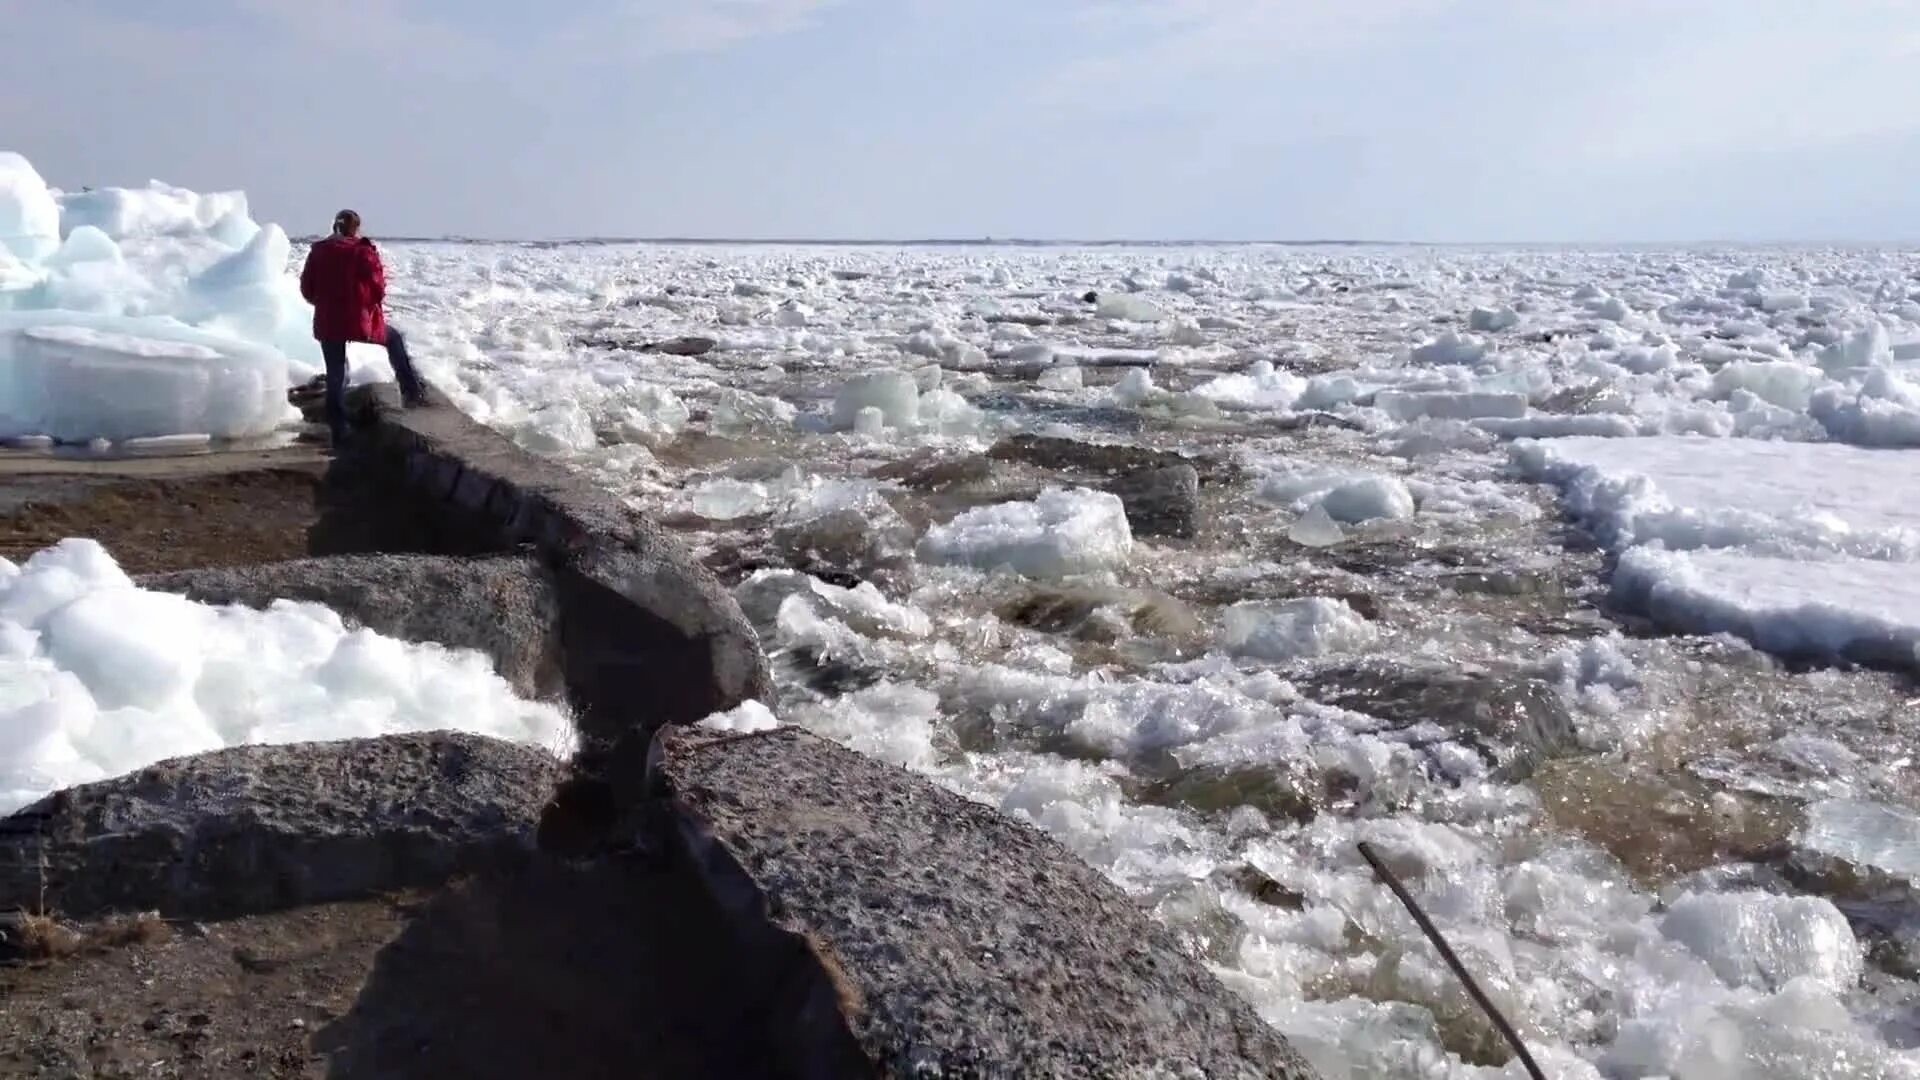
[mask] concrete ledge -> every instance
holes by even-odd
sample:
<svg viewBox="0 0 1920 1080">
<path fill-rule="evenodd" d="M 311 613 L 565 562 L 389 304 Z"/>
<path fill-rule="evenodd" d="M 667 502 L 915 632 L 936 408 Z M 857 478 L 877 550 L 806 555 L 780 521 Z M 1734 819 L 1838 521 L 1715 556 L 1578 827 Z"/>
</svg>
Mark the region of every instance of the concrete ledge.
<svg viewBox="0 0 1920 1080">
<path fill-rule="evenodd" d="M 0 910 L 18 908 L 82 918 L 110 911 L 157 911 L 168 918 L 216 918 L 366 897 L 407 888 L 438 886 L 457 874 L 500 867 L 532 852 L 535 820 L 563 774 L 563 763 L 539 749 L 462 734 L 436 733 L 334 743 L 242 747 L 157 764 L 130 775 L 57 793 L 0 820 Z"/>
<path fill-rule="evenodd" d="M 775 1044 L 788 1047 L 794 1061 L 831 1062 L 847 1030 L 882 1075 L 1311 1077 L 1312 1073 L 1290 1047 L 1118 889 L 1045 835 L 915 777 L 794 728 L 747 736 L 719 736 L 696 729 L 660 732 L 649 761 L 662 843 L 697 874 L 769 979 L 793 987 Z"/>
<path fill-rule="evenodd" d="M 557 589 L 564 674 L 585 744 L 608 752 L 631 741 L 641 757 L 647 739 L 662 725 L 689 723 L 771 693 L 771 679 L 755 633 L 730 595 L 678 540 L 583 478 L 527 452 L 466 416 L 435 391 L 427 408 L 403 409 L 394 386 L 360 388 L 353 401 L 360 451 L 410 498 L 428 500 L 445 518 L 450 550 L 487 551 L 532 550 L 551 571 Z"/>
</svg>

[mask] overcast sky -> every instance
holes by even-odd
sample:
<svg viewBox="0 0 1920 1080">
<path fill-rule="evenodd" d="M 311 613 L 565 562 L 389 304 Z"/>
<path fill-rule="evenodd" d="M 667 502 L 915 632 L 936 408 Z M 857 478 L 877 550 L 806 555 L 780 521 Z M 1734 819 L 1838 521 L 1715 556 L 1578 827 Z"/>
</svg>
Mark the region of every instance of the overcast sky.
<svg viewBox="0 0 1920 1080">
<path fill-rule="evenodd" d="M 1909 0 L 680 0 L 0 0 L 0 148 L 23 151 L 56 186 L 168 183 L 249 192 L 257 216 L 301 233 L 322 231 L 338 206 L 358 207 L 373 234 L 590 235 L 1505 240 L 1920 240 L 1920 23 Z"/>
</svg>

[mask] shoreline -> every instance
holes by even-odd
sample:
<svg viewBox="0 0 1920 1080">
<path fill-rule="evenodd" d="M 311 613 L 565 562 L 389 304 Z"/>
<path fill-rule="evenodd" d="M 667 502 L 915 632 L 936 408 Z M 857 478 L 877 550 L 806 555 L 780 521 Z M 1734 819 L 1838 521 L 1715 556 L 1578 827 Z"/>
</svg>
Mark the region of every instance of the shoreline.
<svg viewBox="0 0 1920 1080">
<path fill-rule="evenodd" d="M 127 962 L 174 974 L 206 962 L 204 942 L 223 935 L 276 934 L 303 917 L 355 942 L 367 974 L 356 991 L 353 964 L 326 969 L 334 1002 L 308 1050 L 344 1075 L 366 1075 L 369 1047 L 393 1026 L 365 1024 L 365 995 L 385 988 L 396 964 L 424 979 L 451 976 L 406 960 L 400 944 L 422 919 L 474 950 L 474 888 L 502 905 L 585 895 L 652 906 L 650 922 L 569 939 L 566 948 L 638 948 L 672 985 L 727 956 L 720 982 L 754 989 L 733 1017 L 769 1075 L 905 1075 L 935 1064 L 958 1076 L 1016 1066 L 1025 1075 L 1101 1075 L 1199 1067 L 1215 1075 L 1311 1076 L 1283 1040 L 1118 889 L 1046 835 L 908 772 L 841 749 L 797 728 L 719 738 L 686 725 L 771 693 L 764 654 L 736 603 L 675 539 L 562 467 L 524 452 L 440 399 L 427 410 L 400 410 L 389 386 L 355 392 L 356 450 L 332 459 L 307 449 L 115 462 L 0 461 L 0 478 L 24 492 L 0 510 L 18 549 L 66 528 L 129 554 L 142 584 L 257 607 L 283 595 L 328 601 L 345 617 L 389 632 L 490 650 L 499 669 L 525 653 L 515 687 L 561 695 L 573 709 L 583 748 L 568 770 L 529 765 L 552 779 L 549 793 L 510 792 L 520 810 L 489 802 L 504 829 L 464 838 L 392 819 L 376 798 L 344 827 L 282 792 L 268 820 L 206 794 L 241 777 L 252 789 L 331 755 L 372 763 L 452 753 L 533 761 L 539 751 L 469 748 L 426 736 L 222 751 L 55 795 L 0 822 L 0 866 L 35 864 L 0 894 L 0 909 L 45 906 L 77 920 L 145 912 L 194 931 L 31 967 L 9 987 L 17 1015 L 36 1016 Z M 85 824 L 89 804 L 147 821 L 151 875 L 129 874 L 116 839 Z M 271 1007 L 231 1001 L 209 1025 L 230 1036 L 229 1053 L 262 1053 L 263 1025 L 285 1024 Z M 384 875 L 362 838 L 404 834 L 446 874 Z M 719 1032 L 655 1032 L 689 1063 L 719 1061 Z M 506 588 L 525 592 L 501 641 L 476 638 Z M 164 806 L 202 808 L 202 816 L 167 815 L 141 785 L 157 774 L 186 777 Z M 281 882 L 250 903 L 219 884 L 222 873 Z M 379 897 L 412 890 L 421 920 L 396 919 Z M 416 1013 L 391 1023 L 437 1031 L 464 1016 Z M 183 521 L 164 507 L 187 507 L 204 548 L 178 547 Z M 698 924 L 708 946 L 671 941 L 674 926 Z M 356 856 L 320 857 L 317 836 Z M 591 995 L 594 983 L 575 975 L 565 993 Z M 953 947 L 979 959 L 955 968 Z M 463 1014 L 485 1017 L 505 996 Z M 632 947 L 600 939 L 639 934 Z M 193 1042 L 202 1060 L 218 1042 Z M 461 785 L 427 797 L 464 797 Z"/>
</svg>

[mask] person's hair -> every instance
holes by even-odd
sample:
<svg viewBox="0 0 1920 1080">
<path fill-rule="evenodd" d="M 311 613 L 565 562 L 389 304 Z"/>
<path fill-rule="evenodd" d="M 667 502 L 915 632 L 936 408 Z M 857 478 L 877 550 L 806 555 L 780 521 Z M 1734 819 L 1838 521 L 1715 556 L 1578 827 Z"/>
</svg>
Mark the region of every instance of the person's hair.
<svg viewBox="0 0 1920 1080">
<path fill-rule="evenodd" d="M 352 236 L 357 235 L 361 224 L 360 216 L 354 211 L 350 209 L 343 209 L 336 214 L 333 224 L 333 230 L 337 235 Z"/>
</svg>

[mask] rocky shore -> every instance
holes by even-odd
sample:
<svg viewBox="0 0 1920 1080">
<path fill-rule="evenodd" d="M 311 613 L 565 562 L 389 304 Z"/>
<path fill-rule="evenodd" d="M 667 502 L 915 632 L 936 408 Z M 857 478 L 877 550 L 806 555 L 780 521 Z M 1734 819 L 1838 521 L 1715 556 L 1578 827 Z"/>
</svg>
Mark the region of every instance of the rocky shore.
<svg viewBox="0 0 1920 1080">
<path fill-rule="evenodd" d="M 385 635 L 480 650 L 521 695 L 564 702 L 576 719 L 581 752 L 565 762 L 538 748 L 449 733 L 220 751 L 55 794 L 0 822 L 0 1074 L 40 1076 L 1110 1076 L 1305 1077 L 1311 1073 L 1286 1044 L 1122 892 L 1047 836 L 909 774 L 793 728 L 725 735 L 691 725 L 768 693 L 767 661 L 740 607 L 675 539 L 605 494 L 471 422 L 445 403 L 405 412 L 379 387 L 357 397 L 356 451 L 311 474 L 316 515 L 300 558 L 156 565 L 140 584 L 212 602 L 262 606 L 280 598 L 316 600 Z M 1084 462 L 1156 530 L 1189 532 L 1205 462 Z M 382 529 L 319 528 L 319 518 L 383 521 Z M 124 475 L 106 486 L 123 494 L 161 481 Z M 5 507 L 24 531 L 46 506 Z M 87 526 L 72 497 L 61 505 L 76 533 Z"/>
</svg>

